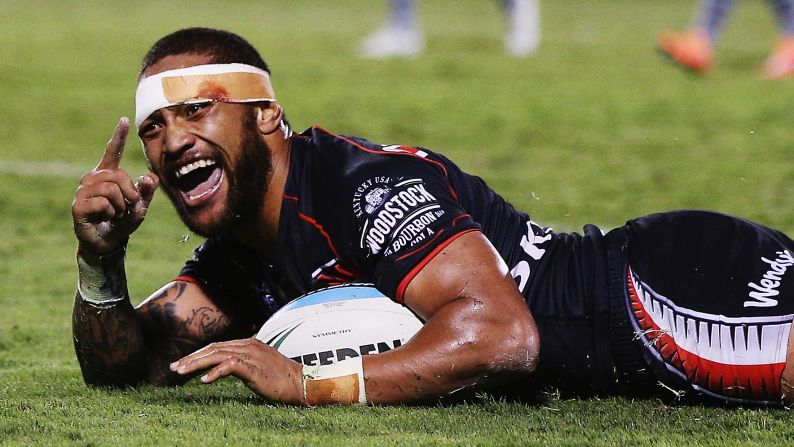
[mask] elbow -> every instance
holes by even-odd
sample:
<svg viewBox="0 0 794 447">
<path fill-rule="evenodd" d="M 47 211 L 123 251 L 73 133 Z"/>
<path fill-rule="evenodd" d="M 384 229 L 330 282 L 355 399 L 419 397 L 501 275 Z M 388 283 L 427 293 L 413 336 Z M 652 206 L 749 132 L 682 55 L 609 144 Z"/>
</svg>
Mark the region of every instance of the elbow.
<svg viewBox="0 0 794 447">
<path fill-rule="evenodd" d="M 476 315 L 469 314 L 457 327 L 462 329 L 455 338 L 460 357 L 467 358 L 473 368 L 469 371 L 477 377 L 476 382 L 499 382 L 529 376 L 535 371 L 538 365 L 541 341 L 538 328 L 527 307 L 517 307 L 507 310 L 501 308 Z"/>
<path fill-rule="evenodd" d="M 105 388 L 128 388 L 137 386 L 144 383 L 144 376 L 142 368 L 134 364 L 118 364 L 109 362 L 96 356 L 89 358 L 79 355 L 81 351 L 78 351 L 78 361 L 85 384 L 92 387 Z"/>
<path fill-rule="evenodd" d="M 534 372 L 537 366 L 540 352 L 540 335 L 534 320 L 530 315 L 528 322 L 523 319 L 513 320 L 502 330 L 498 341 L 499 351 L 499 369 L 511 375 L 527 376 Z"/>
<path fill-rule="evenodd" d="M 464 326 L 466 330 L 457 334 L 455 345 L 457 349 L 452 358 L 467 359 L 470 369 L 462 368 L 460 372 L 462 381 L 470 380 L 474 383 L 495 384 L 530 376 L 537 368 L 540 351 L 540 335 L 533 318 L 527 311 L 524 319 L 516 314 L 502 313 L 475 322 L 470 321 Z"/>
<path fill-rule="evenodd" d="M 134 380 L 129 380 L 128 378 L 111 375 L 101 374 L 85 374 L 84 372 L 83 377 L 84 381 L 87 386 L 97 388 L 101 388 L 118 389 L 135 387 L 140 384 L 140 381 Z"/>
</svg>

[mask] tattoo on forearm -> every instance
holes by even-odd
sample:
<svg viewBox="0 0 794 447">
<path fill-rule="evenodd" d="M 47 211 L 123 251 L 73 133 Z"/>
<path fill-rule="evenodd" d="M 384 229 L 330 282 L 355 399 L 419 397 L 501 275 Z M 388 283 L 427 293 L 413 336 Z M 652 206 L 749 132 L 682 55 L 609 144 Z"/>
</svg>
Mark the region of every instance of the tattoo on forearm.
<svg viewBox="0 0 794 447">
<path fill-rule="evenodd" d="M 181 313 L 177 303 L 187 288 L 187 283 L 178 283 L 166 290 L 146 304 L 144 312 L 147 316 L 146 337 L 145 341 L 149 358 L 148 380 L 153 384 L 175 384 L 184 382 L 186 378 L 172 373 L 168 367 L 170 363 L 212 342 L 229 338 L 232 322 L 219 308 L 212 306 L 203 306 L 190 310 L 190 314 Z M 169 295 L 169 301 L 163 300 Z"/>
<path fill-rule="evenodd" d="M 211 342 L 250 336 L 231 329 L 236 327 L 221 309 L 211 305 L 206 305 L 190 309 L 190 306 L 180 306 L 178 301 L 186 296 L 187 283 L 177 282 L 148 301 L 137 312 L 127 301 L 109 309 L 100 309 L 89 305 L 77 298 L 73 315 L 73 334 L 77 355 L 86 383 L 117 386 L 132 385 L 144 381 L 157 385 L 170 385 L 184 382 L 186 378 L 173 374 L 168 367 L 170 363 Z"/>
<path fill-rule="evenodd" d="M 116 386 L 133 385 L 143 379 L 143 334 L 136 320 L 133 309 L 129 303 L 122 303 L 110 309 L 99 309 L 84 302 L 78 297 L 75 302 L 73 314 L 73 336 L 76 353 L 86 382 L 90 384 Z"/>
<path fill-rule="evenodd" d="M 193 315 L 184 322 L 186 328 L 192 328 L 198 332 L 200 338 L 206 340 L 215 338 L 226 328 L 227 322 L 223 314 L 212 308 L 208 307 L 203 307 L 193 310 Z"/>
<path fill-rule="evenodd" d="M 222 332 L 229 328 L 230 322 L 223 312 L 216 308 L 207 306 L 203 306 L 192 310 L 190 315 L 182 316 L 178 314 L 177 304 L 170 302 L 162 304 L 153 302 L 148 305 L 146 310 L 150 320 L 148 331 L 155 335 L 164 335 L 199 342 L 207 340 L 213 340 L 220 336 Z"/>
</svg>

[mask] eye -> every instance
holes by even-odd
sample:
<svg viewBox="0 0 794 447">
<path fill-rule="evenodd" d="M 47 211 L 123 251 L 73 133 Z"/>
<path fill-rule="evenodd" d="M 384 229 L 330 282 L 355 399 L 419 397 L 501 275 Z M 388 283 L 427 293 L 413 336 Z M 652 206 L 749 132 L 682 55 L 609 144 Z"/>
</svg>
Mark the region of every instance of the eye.
<svg viewBox="0 0 794 447">
<path fill-rule="evenodd" d="M 150 121 L 148 122 L 144 122 L 138 132 L 139 136 L 142 140 L 151 140 L 157 136 L 159 132 L 161 127 L 159 122 L 155 121 Z"/>
<path fill-rule="evenodd" d="M 193 104 L 190 104 L 185 107 L 185 112 L 184 112 L 186 116 L 192 116 L 197 114 L 210 105 L 212 103 L 197 103 Z"/>
</svg>

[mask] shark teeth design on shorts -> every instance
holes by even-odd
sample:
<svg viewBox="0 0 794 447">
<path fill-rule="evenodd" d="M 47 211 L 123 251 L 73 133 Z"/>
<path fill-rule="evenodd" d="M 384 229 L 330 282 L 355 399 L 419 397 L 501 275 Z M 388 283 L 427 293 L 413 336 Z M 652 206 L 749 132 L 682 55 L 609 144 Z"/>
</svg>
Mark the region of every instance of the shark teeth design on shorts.
<svg viewBox="0 0 794 447">
<path fill-rule="evenodd" d="M 779 401 L 780 376 L 785 365 L 788 340 L 794 315 L 762 317 L 731 317 L 700 312 L 678 306 L 669 299 L 655 292 L 629 268 L 627 273 L 628 303 L 637 335 L 656 358 L 664 362 L 666 369 L 690 383 L 697 390 L 720 398 L 732 400 L 768 398 Z"/>
<path fill-rule="evenodd" d="M 215 161 L 211 159 L 200 159 L 192 162 L 179 168 L 175 170 L 175 175 L 177 179 L 197 169 L 209 166 L 215 165 Z"/>
</svg>

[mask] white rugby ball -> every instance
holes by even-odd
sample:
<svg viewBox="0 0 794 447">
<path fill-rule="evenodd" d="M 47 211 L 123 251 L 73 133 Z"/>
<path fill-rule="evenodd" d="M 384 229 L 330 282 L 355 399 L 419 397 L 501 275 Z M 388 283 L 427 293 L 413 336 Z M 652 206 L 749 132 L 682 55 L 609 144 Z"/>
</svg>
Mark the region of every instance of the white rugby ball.
<svg viewBox="0 0 794 447">
<path fill-rule="evenodd" d="M 292 301 L 280 309 L 266 321 L 256 336 L 257 339 L 271 346 L 287 357 L 307 365 L 326 365 L 357 356 L 381 353 L 405 344 L 422 326 L 422 322 L 407 308 L 391 300 L 369 284 L 344 284 L 311 292 Z"/>
</svg>

